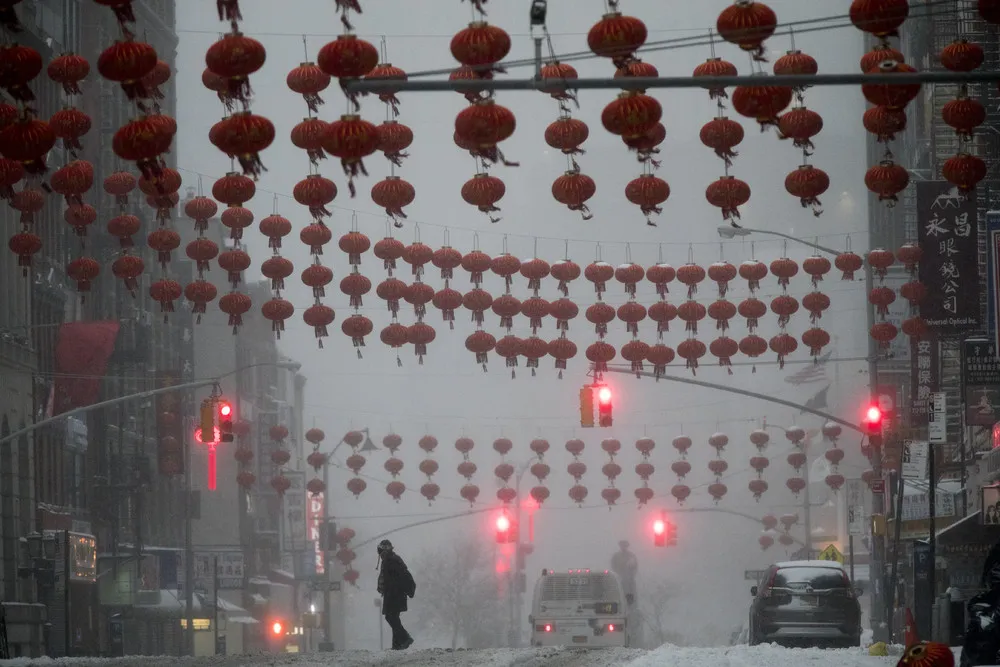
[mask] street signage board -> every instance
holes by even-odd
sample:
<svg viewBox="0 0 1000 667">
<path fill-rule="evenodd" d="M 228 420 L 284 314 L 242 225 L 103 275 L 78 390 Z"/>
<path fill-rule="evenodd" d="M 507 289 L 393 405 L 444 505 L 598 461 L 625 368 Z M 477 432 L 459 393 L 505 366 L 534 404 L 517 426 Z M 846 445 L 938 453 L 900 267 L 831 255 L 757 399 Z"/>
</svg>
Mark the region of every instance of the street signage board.
<svg viewBox="0 0 1000 667">
<path fill-rule="evenodd" d="M 865 531 L 865 509 L 863 505 L 848 506 L 848 532 L 850 536 L 860 537 L 864 535 Z"/>
<path fill-rule="evenodd" d="M 885 479 L 876 479 L 871 481 L 871 490 L 873 494 L 885 494 Z"/>
<path fill-rule="evenodd" d="M 987 327 L 992 339 L 994 353 L 1000 354 L 1000 328 L 997 323 L 997 318 L 1000 311 L 1000 211 L 988 211 L 985 217 L 987 233 L 987 278 L 988 300 L 988 318 Z"/>
<path fill-rule="evenodd" d="M 334 581 L 323 579 L 318 579 L 313 581 L 310 585 L 311 590 L 319 592 L 339 592 L 341 589 L 341 581 Z"/>
<path fill-rule="evenodd" d="M 214 551 L 212 552 L 199 552 L 195 554 L 194 566 L 195 574 L 195 590 L 210 591 L 213 587 L 212 564 L 215 561 L 218 580 L 218 586 L 220 590 L 240 590 L 244 588 L 244 554 L 239 551 Z"/>
<path fill-rule="evenodd" d="M 831 561 L 843 564 L 844 562 L 844 556 L 834 544 L 830 544 L 819 553 L 818 560 Z"/>
<path fill-rule="evenodd" d="M 768 570 L 744 570 L 744 580 L 751 581 L 760 582 L 763 578 L 767 571 Z"/>
<path fill-rule="evenodd" d="M 934 392 L 931 396 L 931 401 L 929 401 L 928 424 L 928 439 L 931 444 L 945 444 L 947 441 L 947 409 L 946 394 L 943 392 Z"/>
<path fill-rule="evenodd" d="M 929 443 L 925 442 L 909 440 L 903 440 L 902 463 L 902 475 L 904 479 L 923 480 L 927 477 L 929 454 Z"/>
</svg>

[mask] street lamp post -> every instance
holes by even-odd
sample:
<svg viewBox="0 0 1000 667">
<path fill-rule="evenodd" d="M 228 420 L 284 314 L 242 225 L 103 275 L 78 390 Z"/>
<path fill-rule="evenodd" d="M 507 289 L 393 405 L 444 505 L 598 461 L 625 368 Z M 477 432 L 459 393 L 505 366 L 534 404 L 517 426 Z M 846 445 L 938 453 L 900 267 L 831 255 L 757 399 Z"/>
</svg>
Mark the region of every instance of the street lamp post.
<svg viewBox="0 0 1000 667">
<path fill-rule="evenodd" d="M 872 537 L 870 571 L 870 577 L 873 583 L 871 614 L 874 638 L 878 641 L 889 641 L 887 618 L 891 611 L 887 608 L 886 600 L 892 599 L 886 595 L 885 586 L 884 567 L 886 546 L 885 537 L 881 535 Z M 831 255 L 838 255 L 839 251 L 821 246 L 793 236 L 779 232 L 739 227 L 721 226 L 716 229 L 722 238 L 746 237 L 752 234 L 761 234 L 775 236 L 799 243 Z M 869 390 L 872 401 L 878 402 L 878 367 L 878 351 L 874 340 L 869 334 L 868 339 Z M 885 494 L 872 494 L 872 510 L 875 515 L 885 515 Z M 875 479 L 882 479 L 881 452 L 873 448 L 871 459 Z M 866 298 L 867 305 L 866 310 L 867 330 L 870 332 L 876 321 L 874 305 Z M 865 271 L 866 294 L 871 294 L 874 285 L 872 271 Z"/>
</svg>

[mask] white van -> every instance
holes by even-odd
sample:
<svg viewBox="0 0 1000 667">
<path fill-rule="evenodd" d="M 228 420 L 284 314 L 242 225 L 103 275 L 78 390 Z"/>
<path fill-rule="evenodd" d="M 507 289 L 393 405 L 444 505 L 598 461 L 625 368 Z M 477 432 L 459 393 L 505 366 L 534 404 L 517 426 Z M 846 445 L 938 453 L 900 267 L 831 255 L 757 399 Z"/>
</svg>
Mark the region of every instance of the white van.
<svg viewBox="0 0 1000 667">
<path fill-rule="evenodd" d="M 560 572 L 544 570 L 535 585 L 530 621 L 532 646 L 566 646 L 589 647 L 629 646 L 628 607 L 622 587 L 616 575 L 606 570 L 600 571 L 582 569 Z"/>
</svg>

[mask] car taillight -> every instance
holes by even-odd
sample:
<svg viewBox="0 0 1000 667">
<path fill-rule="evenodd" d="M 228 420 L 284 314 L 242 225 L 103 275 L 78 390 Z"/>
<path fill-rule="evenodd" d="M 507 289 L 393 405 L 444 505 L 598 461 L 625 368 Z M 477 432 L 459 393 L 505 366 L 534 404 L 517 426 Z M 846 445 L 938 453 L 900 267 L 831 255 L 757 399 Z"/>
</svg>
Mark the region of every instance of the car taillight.
<svg viewBox="0 0 1000 667">
<path fill-rule="evenodd" d="M 554 631 L 554 624 L 548 623 L 538 624 L 535 627 L 536 631 L 550 633 Z"/>
</svg>

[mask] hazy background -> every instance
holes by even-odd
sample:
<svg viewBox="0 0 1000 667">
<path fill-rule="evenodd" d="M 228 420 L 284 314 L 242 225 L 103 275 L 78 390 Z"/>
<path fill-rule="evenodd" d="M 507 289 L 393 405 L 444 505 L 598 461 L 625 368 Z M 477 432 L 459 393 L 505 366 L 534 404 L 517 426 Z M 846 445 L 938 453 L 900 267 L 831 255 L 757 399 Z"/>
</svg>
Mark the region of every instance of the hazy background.
<svg viewBox="0 0 1000 667">
<path fill-rule="evenodd" d="M 649 529 L 651 510 L 635 511 L 634 439 L 648 435 L 656 440 L 653 507 L 674 508 L 671 439 L 683 433 L 693 437 L 690 507 L 710 506 L 707 438 L 715 431 L 729 433 L 729 494 L 720 505 L 756 515 L 787 512 L 795 501 L 785 488 L 787 441 L 772 433 L 770 492 L 757 505 L 746 489 L 750 433 L 765 416 L 770 423 L 818 427 L 820 420 L 754 400 L 674 383 L 614 375 L 615 428 L 604 430 L 578 429 L 577 390 L 586 380 L 585 348 L 597 338 L 582 313 L 595 298 L 591 284 L 581 278 L 569 289 L 582 311 L 569 330 L 580 351 L 561 381 L 548 358 L 534 378 L 522 365 L 514 381 L 495 354 L 485 375 L 463 344 L 471 328 L 468 311 L 458 311 L 453 332 L 432 307 L 426 319 L 439 333 L 421 367 L 409 346 L 397 354 L 378 343 L 378 332 L 389 320 L 384 303 L 372 291 L 361 311 L 376 322 L 362 361 L 339 330 L 349 304 L 336 286 L 349 267 L 335 240 L 355 223 L 374 242 L 386 234 L 386 215 L 370 201 L 369 188 L 390 171 L 380 153 L 365 160 L 372 176 L 360 180 L 358 198 L 350 199 L 338 160 L 327 160 L 322 171 L 341 188 L 330 223 L 335 237 L 323 259 L 337 274 L 325 301 L 338 312 L 324 351 L 317 349 L 312 330 L 300 320 L 312 294 L 296 278 L 310 258 L 297 233 L 310 217 L 290 196 L 294 184 L 308 173 L 308 158 L 288 141 L 288 133 L 306 114 L 305 103 L 284 85 L 287 72 L 304 60 L 303 33 L 309 60 L 342 30 L 331 0 L 297 0 L 286 5 L 260 0 L 241 0 L 244 32 L 264 42 L 268 64 L 251 80 L 257 93 L 252 109 L 275 122 L 279 139 L 262 157 L 269 171 L 261 177 L 252 207 L 259 219 L 275 209 L 296 224 L 282 252 L 297 265 L 286 295 L 298 308 L 280 344 L 308 373 L 306 421 L 326 430 L 329 444 L 351 428 L 369 427 L 376 444 L 391 430 L 403 436 L 404 481 L 410 489 L 397 506 L 384 492 L 383 451 L 368 457 L 369 488 L 358 502 L 345 491 L 348 470 L 333 471 L 330 502 L 342 525 L 351 525 L 362 538 L 420 518 L 463 511 L 454 439 L 464 434 L 475 439 L 481 503 L 495 502 L 493 439 L 506 435 L 515 442 L 512 463 L 529 459 L 528 440 L 549 438 L 552 498 L 536 517 L 536 551 L 529 561 L 529 590 L 540 568 L 605 567 L 618 539 L 629 539 L 639 556 L 642 576 L 678 585 L 674 611 L 693 641 L 720 641 L 744 619 L 748 599 L 742 569 L 764 567 L 784 552 L 778 545 L 762 555 L 756 541 L 760 526 L 725 514 L 677 514 L 680 547 L 654 551 Z M 627 247 L 638 264 L 695 262 L 706 266 L 722 257 L 737 265 L 754 255 L 766 263 L 783 254 L 801 261 L 811 251 L 768 238 L 720 243 L 716 230 L 722 216 L 703 199 L 705 186 L 722 174 L 722 163 L 698 139 L 698 131 L 716 112 L 706 90 L 654 91 L 663 105 L 667 133 L 660 172 L 673 192 L 655 229 L 624 196 L 624 185 L 641 172 L 634 156 L 600 125 L 600 113 L 615 91 L 582 91 L 577 115 L 592 128 L 580 165 L 599 185 L 587 223 L 551 199 L 550 184 L 564 169 L 564 158 L 544 144 L 543 129 L 557 117 L 557 102 L 537 92 L 501 92 L 497 99 L 517 114 L 518 130 L 501 148 L 522 167 L 493 170 L 507 185 L 502 221 L 495 225 L 460 198 L 460 185 L 474 173 L 474 161 L 452 143 L 453 118 L 467 103 L 456 93 L 401 94 L 402 116 L 417 137 L 399 174 L 415 185 L 417 195 L 404 228 L 392 232 L 406 244 L 418 236 L 436 249 L 449 231 L 451 245 L 466 253 L 476 244 L 492 256 L 507 248 L 525 261 L 536 254 L 551 263 L 567 255 L 582 266 L 594 260 L 600 242 L 605 262 L 624 263 Z M 798 150 L 740 117 L 747 133 L 732 173 L 749 182 L 754 196 L 742 209 L 744 225 L 792 234 L 836 248 L 867 246 L 861 90 L 840 87 L 808 90 L 806 100 L 826 120 L 813 159 L 833 180 L 818 219 L 783 190 L 784 176 L 801 162 Z M 225 27 L 217 21 L 214 2 L 178 1 L 179 58 L 178 165 L 187 185 L 201 184 L 206 194 L 230 161 L 207 141 L 207 130 L 222 117 L 222 105 L 200 82 L 205 50 Z M 390 61 L 408 71 L 453 68 L 448 41 L 470 20 L 469 6 L 454 0 L 363 0 L 364 15 L 354 17 L 357 33 L 376 44 L 385 36 Z M 834 336 L 834 358 L 862 358 L 867 353 L 863 282 L 846 283 L 833 273 L 822 287 L 833 303 L 822 323 Z M 707 32 L 728 0 L 695 3 L 627 0 L 621 10 L 646 20 L 651 41 Z M 803 366 L 737 366 L 731 377 L 707 355 L 697 378 L 804 402 L 824 385 L 796 389 L 782 379 Z M 586 50 L 586 33 L 604 11 L 601 0 L 552 0 L 548 20 L 557 53 Z M 843 28 L 801 35 L 795 44 L 818 59 L 822 73 L 856 71 L 862 43 L 859 31 Z M 488 513 L 397 534 L 392 538 L 405 559 L 467 533 L 492 546 L 492 516 Z M 374 597 L 374 549 L 359 554 L 360 590 L 352 593 L 357 612 L 350 635 L 357 648 L 376 644 Z M 852 419 L 865 378 L 861 361 L 829 365 L 831 410 Z M 532 57 L 526 2 L 488 2 L 489 20 L 512 33 L 512 59 Z M 569 501 L 564 440 L 579 436 L 587 442 L 589 500 L 581 510 Z M 622 503 L 611 512 L 600 498 L 603 437 L 623 441 Z M 438 436 L 441 495 L 432 508 L 420 495 L 418 438 L 426 432 Z M 781 23 L 847 13 L 848 0 L 770 0 Z M 665 76 L 687 75 L 711 54 L 707 45 L 644 54 Z M 320 116 L 331 121 L 348 108 L 335 82 L 326 92 Z M 572 63 L 584 77 L 613 75 L 610 62 L 596 58 Z M 856 478 L 863 466 L 855 437 L 844 437 L 848 457 L 841 472 Z M 268 251 L 266 238 L 254 232 L 249 240 L 254 280 Z M 364 118 L 378 124 L 387 112 L 376 96 L 363 99 Z M 386 276 L 380 261 L 367 254 L 361 268 L 376 284 Z M 748 73 L 748 58 L 734 47 L 720 44 L 718 52 Z M 605 299 L 616 306 L 626 300 L 620 283 L 612 282 Z M 798 337 L 810 324 L 801 309 L 787 329 Z M 773 60 L 790 47 L 787 35 L 769 40 Z M 644 283 L 637 298 L 647 306 L 658 299 L 652 284 Z M 801 272 L 788 291 L 800 297 L 811 289 Z M 716 335 L 713 320 L 706 320 L 698 337 L 707 345 Z M 627 339 L 623 324 L 615 322 L 609 339 L 617 346 Z M 697 298 L 706 304 L 715 298 L 714 284 L 703 284 Z M 665 341 L 675 348 L 685 335 L 676 322 Z M 759 293 L 768 300 L 780 291 L 770 276 Z M 747 295 L 744 281 L 736 280 L 730 298 L 736 303 Z M 653 343 L 655 323 L 640 324 L 641 338 Z M 469 290 L 468 274 L 458 269 L 453 287 Z M 443 281 L 432 266 L 424 280 L 439 289 Z M 488 312 L 486 329 L 500 337 L 497 317 Z M 497 296 L 502 282 L 489 275 L 484 286 Z M 555 281 L 548 279 L 541 295 L 556 299 Z M 733 320 L 733 337 L 745 336 L 744 320 Z M 399 321 L 412 323 L 412 308 L 403 303 Z M 514 334 L 529 335 L 526 318 L 519 318 Z M 507 77 L 529 77 L 531 68 L 516 68 Z M 542 336 L 555 337 L 554 321 L 548 318 Z M 401 263 L 398 277 L 410 282 L 409 266 Z M 678 304 L 684 293 L 672 285 L 670 299 Z M 775 333 L 772 314 L 760 335 Z M 516 293 L 523 297 L 525 280 L 517 279 Z M 673 374 L 689 373 L 674 362 Z M 808 358 L 801 344 L 795 359 Z"/>
</svg>

